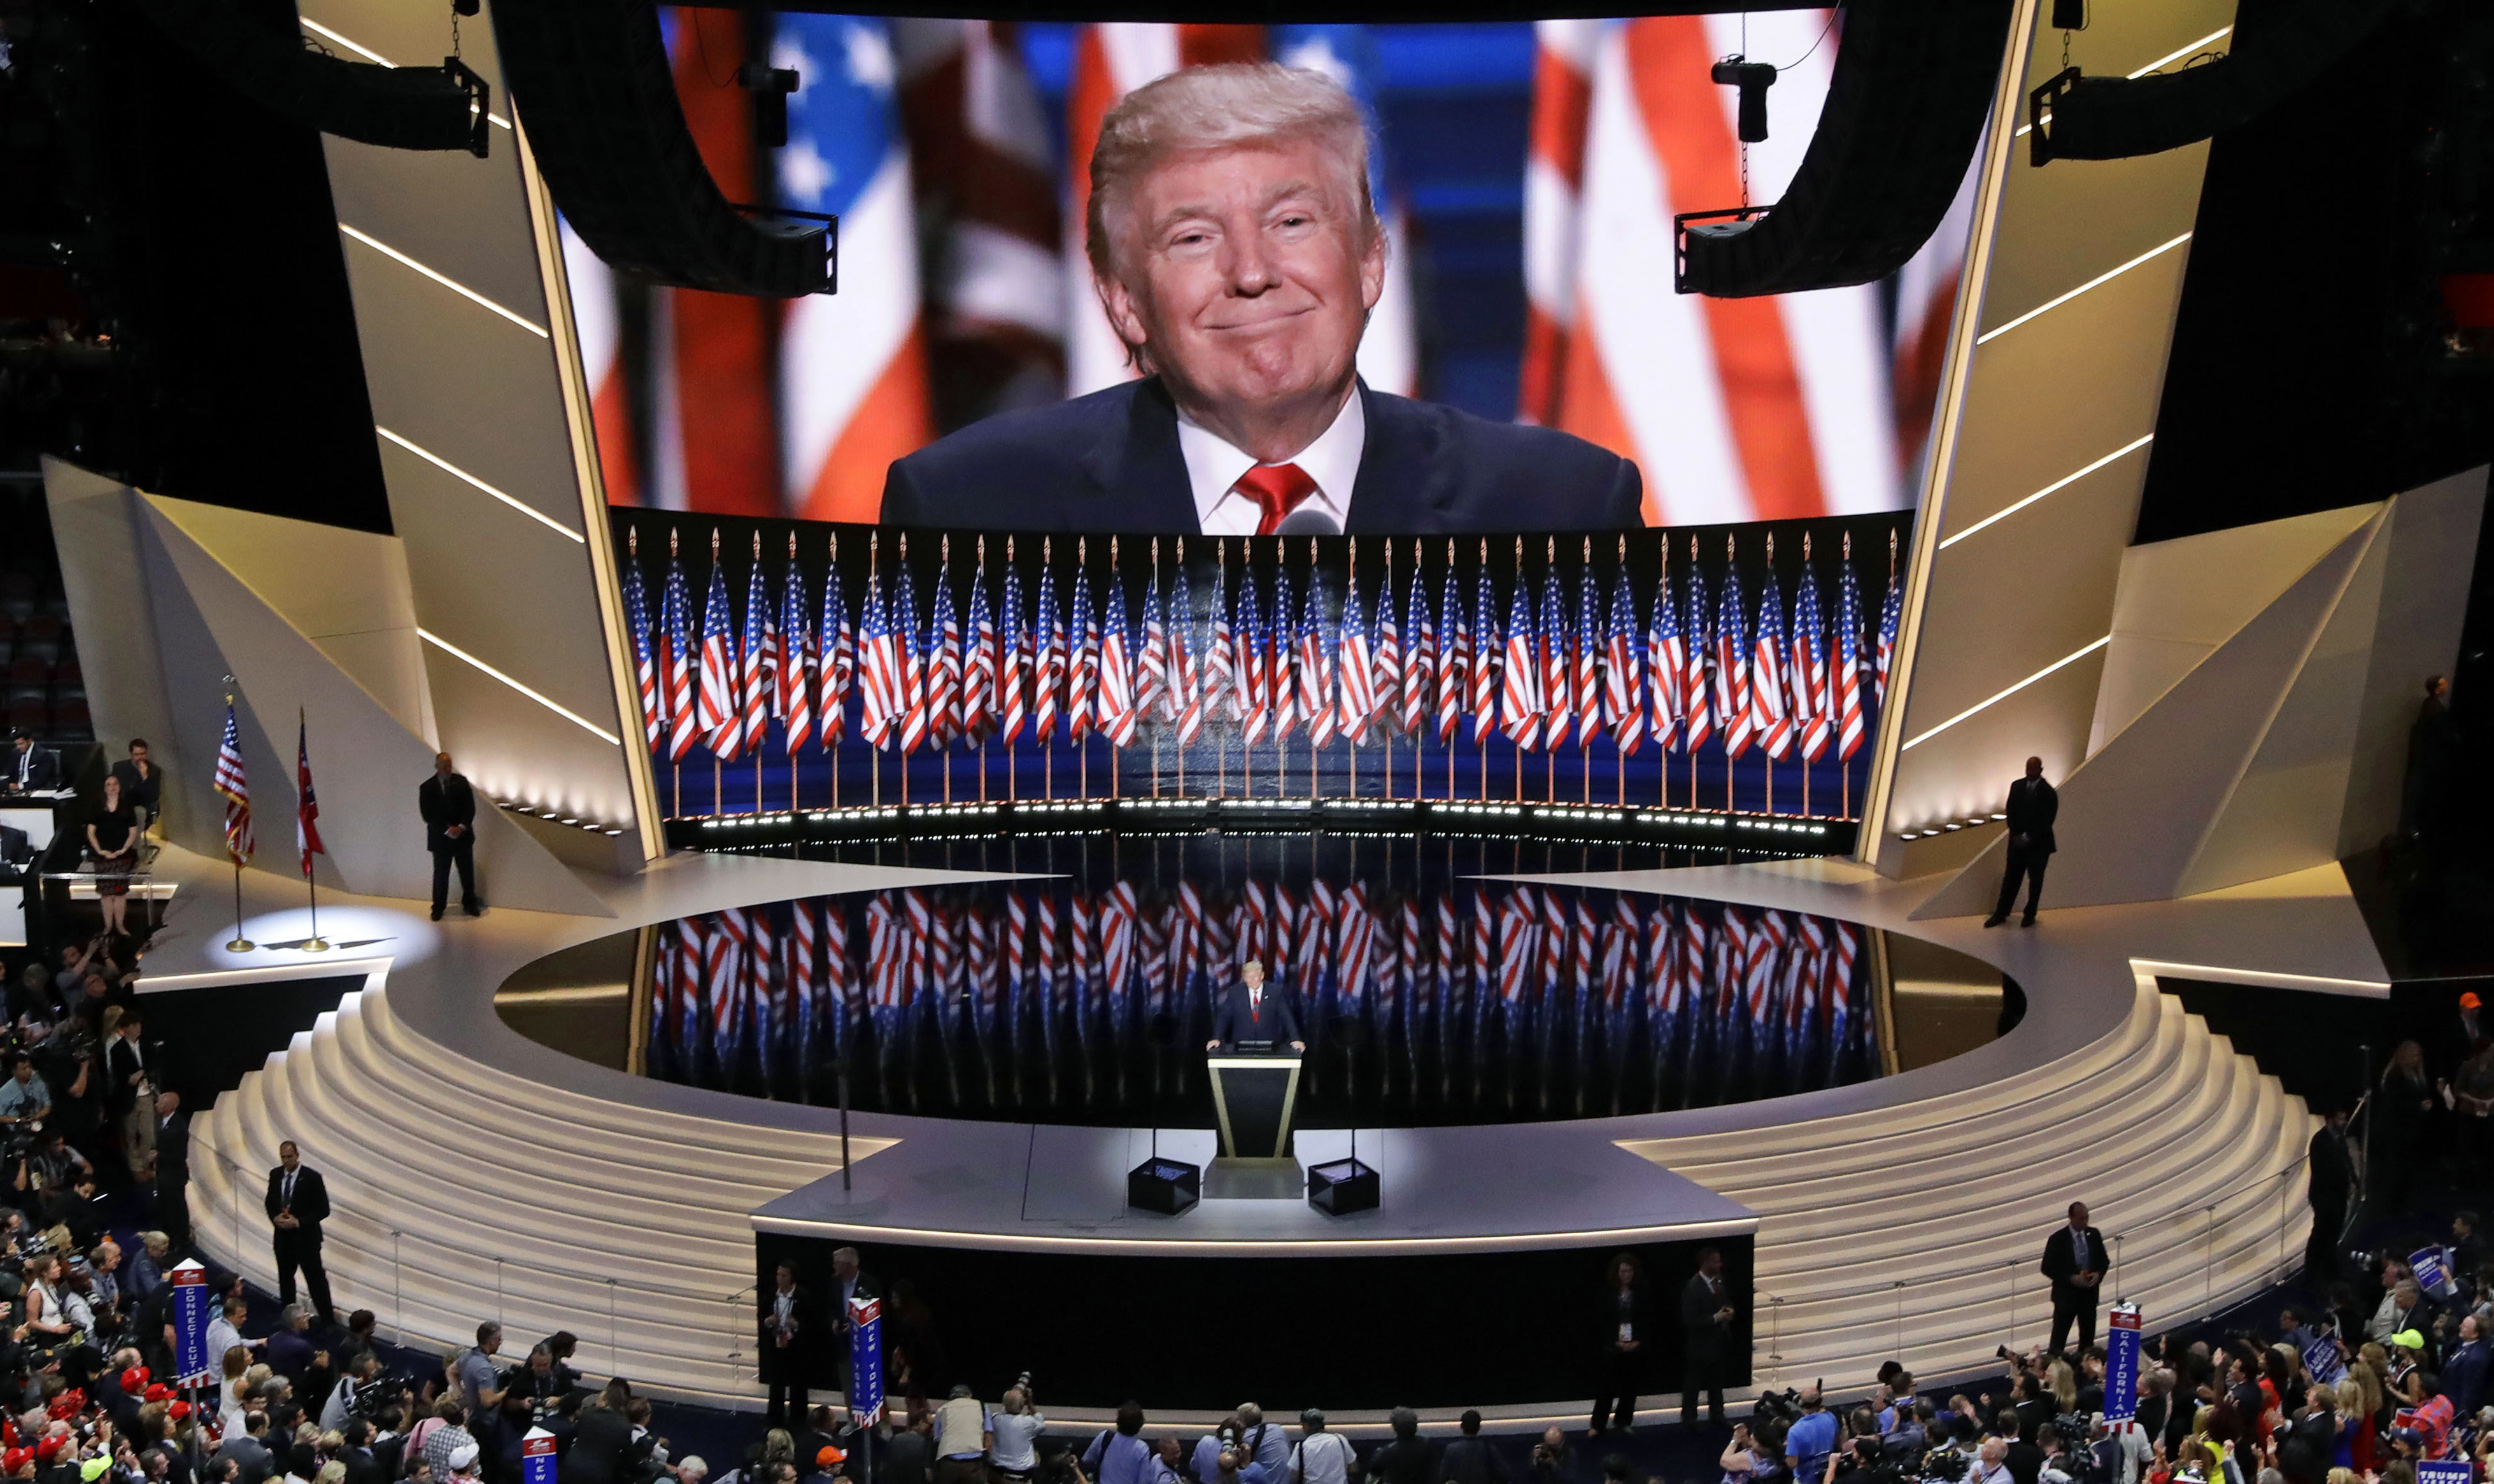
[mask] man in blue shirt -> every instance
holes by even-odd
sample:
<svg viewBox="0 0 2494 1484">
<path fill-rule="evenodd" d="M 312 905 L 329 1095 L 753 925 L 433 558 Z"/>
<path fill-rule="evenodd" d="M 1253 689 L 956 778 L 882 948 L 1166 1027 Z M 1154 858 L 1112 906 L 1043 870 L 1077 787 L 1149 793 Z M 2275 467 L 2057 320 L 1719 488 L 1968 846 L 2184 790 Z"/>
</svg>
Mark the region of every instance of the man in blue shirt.
<svg viewBox="0 0 2494 1484">
<path fill-rule="evenodd" d="M 1803 1415 L 1790 1426 L 1785 1441 L 1786 1461 L 1796 1484 L 1816 1484 L 1824 1476 L 1829 1459 L 1835 1450 L 1839 1430 L 1836 1415 L 1825 1410 L 1819 1391 L 1814 1386 L 1800 1393 Z"/>
<path fill-rule="evenodd" d="M 30 1057 L 20 1053 L 13 1059 L 11 1079 L 0 1085 L 0 1122 L 15 1124 L 43 1119 L 49 1115 L 52 1101 L 47 1086 L 36 1073 Z"/>
<path fill-rule="evenodd" d="M 1146 1418 L 1139 1403 L 1130 1401 L 1118 1408 L 1114 1430 L 1100 1433 L 1082 1455 L 1082 1467 L 1092 1484 L 1149 1484 L 1154 1451 L 1140 1437 Z"/>
</svg>

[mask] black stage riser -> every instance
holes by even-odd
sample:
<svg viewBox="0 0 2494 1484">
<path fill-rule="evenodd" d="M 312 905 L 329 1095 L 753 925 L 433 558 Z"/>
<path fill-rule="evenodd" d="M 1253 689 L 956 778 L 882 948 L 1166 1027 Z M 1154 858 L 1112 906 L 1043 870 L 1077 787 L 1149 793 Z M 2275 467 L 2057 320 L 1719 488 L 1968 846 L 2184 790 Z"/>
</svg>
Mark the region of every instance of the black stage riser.
<svg viewBox="0 0 2494 1484">
<path fill-rule="evenodd" d="M 1108 1410 L 1132 1398 L 1150 1411 L 1222 1411 L 1254 1399 L 1270 1418 L 1288 1418 L 1310 1405 L 1333 1410 L 1525 1407 L 1571 1409 L 1611 1382 L 1601 1350 L 1612 1326 L 1604 1276 L 1620 1243 L 1519 1251 L 1362 1256 L 1347 1235 L 1340 1255 L 1260 1257 L 1231 1252 L 1180 1257 L 885 1244 L 861 1246 L 863 1267 L 886 1285 L 908 1279 L 932 1316 L 943 1360 L 918 1386 L 935 1400 L 958 1380 L 991 1398 L 1026 1369 L 1050 1409 Z M 1637 1244 L 1652 1322 L 1634 1380 L 1647 1397 L 1677 1391 L 1683 1372 L 1677 1300 L 1704 1245 L 1721 1251 L 1728 1292 L 1750 1293 L 1751 1238 Z M 757 1277 L 767 1290 L 777 1261 L 793 1258 L 811 1291 L 827 1291 L 834 1239 L 757 1233 Z M 1725 1387 L 1749 1383 L 1748 1301 L 1742 1297 Z M 813 1384 L 836 1390 L 840 1376 L 829 1356 L 812 1357 Z M 886 1300 L 886 1345 L 897 1324 Z"/>
</svg>

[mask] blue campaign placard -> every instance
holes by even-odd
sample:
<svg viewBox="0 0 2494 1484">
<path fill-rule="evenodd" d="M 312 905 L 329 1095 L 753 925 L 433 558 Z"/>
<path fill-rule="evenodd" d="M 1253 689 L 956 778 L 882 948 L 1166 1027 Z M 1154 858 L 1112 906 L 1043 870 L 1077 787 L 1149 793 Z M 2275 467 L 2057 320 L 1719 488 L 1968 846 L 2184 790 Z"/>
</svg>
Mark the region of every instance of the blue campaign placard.
<svg viewBox="0 0 2494 1484">
<path fill-rule="evenodd" d="M 536 1426 L 524 1436 L 522 1484 L 556 1484 L 558 1459 L 558 1439 L 550 1431 Z"/>
<path fill-rule="evenodd" d="M 2104 1416 L 2108 1422 L 2127 1421 L 2136 1417 L 2142 1348 L 2142 1315 L 2137 1305 L 2123 1304 L 2114 1306 L 2109 1316 L 2104 1394 Z"/>
<path fill-rule="evenodd" d="M 2456 1286 L 2449 1273 L 2446 1252 L 2439 1246 L 2428 1246 L 2411 1254 L 2409 1261 L 2418 1287 L 2425 1293 L 2440 1298 L 2448 1298 L 2456 1293 Z"/>
<path fill-rule="evenodd" d="M 2466 1459 L 2454 1460 L 2417 1460 L 2414 1465 L 2418 1484 L 2471 1484 L 2472 1467 Z"/>
<path fill-rule="evenodd" d="M 175 1384 L 188 1384 L 207 1380 L 217 1374 L 222 1357 L 208 1355 L 207 1330 L 210 1319 L 211 1293 L 205 1283 L 205 1269 L 195 1260 L 185 1260 L 168 1274 L 173 1288 L 171 1317 L 175 1332 Z"/>
<path fill-rule="evenodd" d="M 880 1418 L 884 1400 L 882 1377 L 882 1348 L 880 1334 L 880 1299 L 859 1296 L 850 1300 L 852 1379 L 848 1397 L 850 1410 L 860 1426 L 870 1425 Z"/>
</svg>

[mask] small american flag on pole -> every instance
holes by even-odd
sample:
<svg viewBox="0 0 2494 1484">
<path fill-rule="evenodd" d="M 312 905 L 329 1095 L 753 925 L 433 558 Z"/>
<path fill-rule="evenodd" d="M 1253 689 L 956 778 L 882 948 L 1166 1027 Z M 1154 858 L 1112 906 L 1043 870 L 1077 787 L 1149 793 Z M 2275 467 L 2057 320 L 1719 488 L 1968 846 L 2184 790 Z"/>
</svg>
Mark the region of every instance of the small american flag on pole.
<svg viewBox="0 0 2494 1484">
<path fill-rule="evenodd" d="M 251 804 L 244 761 L 240 751 L 235 708 L 229 697 L 213 781 L 214 790 L 225 800 L 224 833 L 226 852 L 236 866 L 249 863 L 255 848 Z"/>
</svg>

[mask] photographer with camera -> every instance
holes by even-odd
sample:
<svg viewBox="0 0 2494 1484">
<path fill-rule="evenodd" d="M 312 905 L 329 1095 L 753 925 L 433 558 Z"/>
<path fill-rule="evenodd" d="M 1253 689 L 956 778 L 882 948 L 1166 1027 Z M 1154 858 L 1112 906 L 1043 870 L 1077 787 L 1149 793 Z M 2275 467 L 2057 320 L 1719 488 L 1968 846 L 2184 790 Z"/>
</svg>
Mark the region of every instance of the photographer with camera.
<svg viewBox="0 0 2494 1484">
<path fill-rule="evenodd" d="M 1139 1403 L 1130 1400 L 1118 1407 L 1113 1427 L 1099 1434 L 1081 1455 L 1080 1466 L 1095 1484 L 1148 1484 L 1155 1450 L 1140 1437 L 1146 1418 Z"/>
<path fill-rule="evenodd" d="M 1031 1484 L 1040 1469 L 1039 1440 L 1046 1428 L 1046 1420 L 1031 1402 L 1030 1374 L 1023 1371 L 1004 1393 L 997 1408 L 988 1413 L 986 1425 L 991 1478 L 1002 1484 Z"/>
<path fill-rule="evenodd" d="M 1838 1444 L 1839 1424 L 1835 1415 L 1825 1410 L 1819 1387 L 1813 1385 L 1800 1392 L 1801 1417 L 1792 1423 L 1783 1443 L 1784 1462 L 1797 1484 L 1819 1484 Z"/>
<path fill-rule="evenodd" d="M 1533 1449 L 1530 1462 L 1534 1484 L 1578 1484 L 1576 1473 L 1576 1456 L 1566 1442 L 1563 1430 L 1554 1426 L 1547 1429 Z"/>
<path fill-rule="evenodd" d="M 1326 1418 L 1322 1410 L 1310 1407 L 1301 1413 L 1302 1439 L 1289 1458 L 1290 1484 L 1347 1484 L 1356 1468 L 1355 1450 L 1346 1438 L 1326 1430 Z"/>
</svg>

